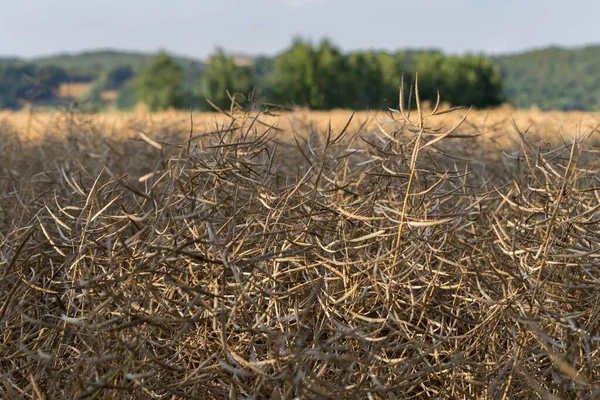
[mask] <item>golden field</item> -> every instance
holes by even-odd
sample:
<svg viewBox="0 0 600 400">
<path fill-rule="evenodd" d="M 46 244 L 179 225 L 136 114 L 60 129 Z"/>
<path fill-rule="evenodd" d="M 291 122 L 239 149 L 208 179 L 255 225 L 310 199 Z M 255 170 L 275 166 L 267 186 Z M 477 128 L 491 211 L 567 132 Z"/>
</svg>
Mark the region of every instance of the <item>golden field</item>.
<svg viewBox="0 0 600 400">
<path fill-rule="evenodd" d="M 59 87 L 57 93 L 59 97 L 68 98 L 77 98 L 84 95 L 89 91 L 91 87 L 91 83 L 75 83 L 70 82 L 66 83 L 62 83 Z"/>
<path fill-rule="evenodd" d="M 65 99 L 75 100 L 83 97 L 89 93 L 93 85 L 90 83 L 75 83 L 70 82 L 66 83 L 62 83 L 58 88 L 57 93 L 58 97 Z M 107 103 L 109 107 L 115 108 L 115 103 L 118 96 L 118 90 L 105 90 L 100 93 L 100 98 Z"/>
<path fill-rule="evenodd" d="M 409 114 L 357 112 L 349 123 L 351 111 L 250 113 L 235 109 L 232 114 L 170 112 L 158 113 L 0 113 L 0 392 L 3 398 L 84 398 L 341 399 L 451 398 L 455 399 L 596 398 L 600 395 L 600 193 L 597 128 L 600 115 L 502 109 L 490 110 L 456 111 L 428 117 L 429 110 Z"/>
<path fill-rule="evenodd" d="M 0 111 L 0 122 L 8 123 L 25 136 L 42 137 L 46 132 L 55 130 L 59 133 L 65 125 L 70 123 L 73 116 L 80 121 L 87 121 L 91 124 L 106 130 L 111 134 L 128 135 L 140 127 L 173 127 L 183 130 L 190 130 L 190 113 L 178 111 L 150 113 L 144 111 L 130 112 L 111 112 L 85 115 L 63 111 L 50 112 L 22 111 L 17 112 L 7 111 Z M 464 125 L 483 133 L 486 137 L 511 136 L 514 132 L 512 118 L 523 130 L 532 124 L 534 131 L 551 136 L 558 132 L 561 125 L 567 133 L 573 134 L 579 129 L 583 130 L 592 128 L 600 122 L 600 113 L 572 112 L 545 112 L 537 110 L 523 110 L 506 107 L 489 110 L 471 110 Z M 287 131 L 295 124 L 313 124 L 317 130 L 325 130 L 330 121 L 334 130 L 342 129 L 354 112 L 349 110 L 319 111 L 300 110 L 293 112 L 277 112 L 276 116 L 262 115 L 261 120 L 268 124 L 280 126 Z M 356 130 L 365 122 L 364 131 L 377 129 L 376 119 L 384 126 L 392 119 L 387 112 L 357 111 L 349 130 Z M 228 123 L 230 118 L 218 113 L 193 113 L 194 128 L 199 131 L 213 129 L 216 123 Z M 449 114 L 445 118 L 432 121 L 433 127 L 458 123 L 468 109 Z M 412 110 L 412 117 L 416 119 L 416 111 Z"/>
</svg>

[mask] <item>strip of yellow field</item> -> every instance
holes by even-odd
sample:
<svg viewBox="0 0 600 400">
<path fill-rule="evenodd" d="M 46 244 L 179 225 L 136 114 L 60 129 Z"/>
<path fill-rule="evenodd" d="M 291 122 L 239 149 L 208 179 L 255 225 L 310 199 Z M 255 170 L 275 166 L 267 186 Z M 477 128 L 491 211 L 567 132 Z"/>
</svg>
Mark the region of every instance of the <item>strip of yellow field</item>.
<svg viewBox="0 0 600 400">
<path fill-rule="evenodd" d="M 45 137 L 66 134 L 70 131 L 92 129 L 97 132 L 124 137 L 134 136 L 138 130 L 150 135 L 154 135 L 163 131 L 187 133 L 190 129 L 190 114 L 182 111 L 170 111 L 151 113 L 141 111 L 133 112 L 113 112 L 93 114 L 72 113 L 64 111 L 45 112 L 29 111 L 0 111 L 0 125 L 11 130 L 23 139 L 30 140 L 37 140 Z M 506 107 L 486 110 L 472 110 L 460 130 L 466 134 L 480 133 L 485 138 L 494 141 L 515 138 L 513 119 L 522 131 L 531 126 L 530 132 L 547 138 L 557 138 L 561 128 L 567 133 L 572 135 L 592 129 L 600 123 L 600 114 L 579 112 L 545 112 L 534 110 L 523 110 Z M 257 123 L 276 127 L 286 136 L 295 133 L 303 134 L 313 130 L 317 132 L 324 132 L 330 123 L 334 134 L 344 128 L 353 112 L 349 110 L 317 111 L 298 110 L 298 111 L 277 113 L 276 115 L 260 115 Z M 402 121 L 401 115 L 394 113 L 360 111 L 355 113 L 347 132 L 371 132 L 382 128 L 391 131 Z M 225 115 L 216 113 L 193 113 L 193 128 L 195 134 L 211 131 L 228 124 L 231 119 Z M 460 110 L 455 112 L 442 115 L 427 120 L 427 125 L 433 128 L 449 127 L 459 122 L 468 110 Z M 412 112 L 409 119 L 416 121 L 418 113 Z"/>
<path fill-rule="evenodd" d="M 89 91 L 91 87 L 91 83 L 78 83 L 68 82 L 60 85 L 58 89 L 58 96 L 65 98 L 77 98 L 83 95 Z"/>
</svg>

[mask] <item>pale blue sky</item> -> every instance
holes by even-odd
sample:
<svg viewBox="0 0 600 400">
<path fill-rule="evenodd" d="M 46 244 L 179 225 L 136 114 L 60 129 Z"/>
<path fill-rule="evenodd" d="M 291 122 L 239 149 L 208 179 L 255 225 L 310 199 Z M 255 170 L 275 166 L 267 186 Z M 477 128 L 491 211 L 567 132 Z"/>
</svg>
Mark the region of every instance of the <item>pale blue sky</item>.
<svg viewBox="0 0 600 400">
<path fill-rule="evenodd" d="M 410 1 L 392 0 L 222 0 L 216 1 L 166 0 L 8 0 L 2 4 L 0 18 L 0 55 L 35 56 L 102 48 L 112 48 L 153 52 L 162 49 L 181 55 L 205 57 L 218 45 L 227 51 L 251 54 L 275 54 L 289 45 L 292 37 L 298 35 L 316 40 L 326 36 L 345 51 L 372 48 L 390 50 L 409 48 L 436 47 L 448 53 L 483 52 L 490 54 L 513 52 L 552 44 L 572 46 L 600 43 L 600 0 L 567 1 L 563 0 L 445 0 L 414 0 Z"/>
</svg>

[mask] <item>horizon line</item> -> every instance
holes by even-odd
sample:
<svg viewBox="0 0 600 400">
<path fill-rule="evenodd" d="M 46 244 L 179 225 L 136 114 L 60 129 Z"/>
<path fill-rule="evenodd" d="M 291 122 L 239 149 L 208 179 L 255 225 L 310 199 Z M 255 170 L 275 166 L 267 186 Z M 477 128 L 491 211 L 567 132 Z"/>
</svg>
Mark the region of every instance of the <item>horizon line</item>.
<svg viewBox="0 0 600 400">
<path fill-rule="evenodd" d="M 391 50 L 378 48 L 374 46 L 370 48 L 361 48 L 345 51 L 332 42 L 334 46 L 338 47 L 344 55 L 359 52 L 369 52 L 369 51 L 393 53 L 407 51 L 437 51 L 445 55 L 461 55 L 476 54 L 483 55 L 487 57 L 510 56 L 551 49 L 570 50 L 580 50 L 595 47 L 600 47 L 600 42 L 593 42 L 577 45 L 564 45 L 553 43 L 504 52 L 494 52 L 488 53 L 484 50 L 475 51 L 471 50 L 460 52 L 449 52 L 439 47 L 433 46 L 408 47 Z M 43 53 L 33 56 L 26 56 L 11 54 L 0 54 L 0 59 L 8 60 L 12 59 L 22 61 L 35 61 L 40 59 L 53 58 L 63 56 L 78 56 L 89 54 L 105 52 L 124 53 L 143 55 L 153 55 L 163 52 L 175 57 L 195 60 L 204 62 L 214 51 L 205 57 L 191 55 L 178 53 L 167 49 L 158 49 L 154 51 L 127 48 L 111 47 L 97 47 L 72 51 L 68 50 L 47 53 Z M 264 53 L 259 53 L 251 54 L 238 51 L 228 51 L 224 49 L 225 53 L 231 56 L 238 57 L 247 57 L 251 58 L 266 57 L 272 58 L 285 51 L 287 47 L 272 54 Z M 220 47 L 215 45 L 215 50 Z"/>
</svg>

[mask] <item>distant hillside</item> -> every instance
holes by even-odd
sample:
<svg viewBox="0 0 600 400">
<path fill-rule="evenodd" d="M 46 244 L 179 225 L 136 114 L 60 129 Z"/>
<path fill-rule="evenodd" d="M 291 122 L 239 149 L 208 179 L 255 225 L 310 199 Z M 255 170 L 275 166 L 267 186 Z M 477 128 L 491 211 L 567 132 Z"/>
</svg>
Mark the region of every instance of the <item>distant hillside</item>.
<svg viewBox="0 0 600 400">
<path fill-rule="evenodd" d="M 534 50 L 513 54 L 497 55 L 489 58 L 500 71 L 507 100 L 515 106 L 526 108 L 536 106 L 542 109 L 600 111 L 600 45 L 572 49 L 555 47 Z M 70 54 L 61 54 L 31 59 L 19 59 L 14 57 L 0 56 L 0 67 L 44 70 L 60 68 L 66 74 L 63 80 L 57 79 L 55 83 L 70 82 L 101 83 L 102 79 L 113 70 L 128 65 L 134 73 L 155 54 L 109 50 L 99 50 Z M 204 60 L 185 57 L 176 57 L 182 67 L 185 87 L 190 88 L 198 87 L 206 65 Z M 233 56 L 237 65 L 253 65 L 253 72 L 258 79 L 268 75 L 273 71 L 273 59 L 268 57 L 255 57 L 240 54 Z M 26 92 L 25 88 L 11 91 L 3 89 L 0 81 L 0 96 L 11 97 L 10 104 L 15 104 L 15 93 Z M 13 73 L 6 69 L 0 76 L 14 83 Z M 404 52 L 406 62 L 410 64 L 413 55 L 420 52 Z"/>
<path fill-rule="evenodd" d="M 113 106 L 117 103 L 124 104 L 116 99 L 122 90 L 132 99 L 128 102 L 134 102 L 131 81 L 141 66 L 150 60 L 156 54 L 107 50 L 100 50 L 69 54 L 68 53 L 30 59 L 23 59 L 11 57 L 0 57 L 0 109 L 5 108 L 18 109 L 28 102 L 61 107 L 76 99 L 83 101 L 94 109 Z M 184 86 L 196 87 L 206 66 L 202 61 L 190 58 L 174 56 L 182 68 Z"/>
<path fill-rule="evenodd" d="M 17 63 L 21 61 L 18 58 L 14 57 L 8 57 L 0 56 L 0 63 Z"/>
<path fill-rule="evenodd" d="M 136 52 L 129 52 L 113 50 L 101 50 L 97 51 L 90 51 L 72 54 L 60 54 L 52 56 L 36 58 L 27 61 L 38 67 L 46 67 L 50 66 L 62 68 L 73 76 L 78 76 L 82 78 L 94 79 L 103 72 L 118 67 L 125 65 L 131 66 L 135 70 L 139 69 L 142 65 L 152 58 L 155 54 Z M 204 63 L 195 59 L 183 57 L 174 57 L 185 67 L 201 70 L 204 68 Z"/>
<path fill-rule="evenodd" d="M 503 81 L 505 93 L 510 102 L 519 107 L 527 107 L 536 106 L 544 110 L 576 110 L 595 111 L 600 110 L 600 45 L 571 49 L 553 47 L 509 55 L 496 56 L 491 59 L 499 68 Z"/>
<path fill-rule="evenodd" d="M 136 69 L 149 60 L 152 55 L 141 53 L 134 53 L 114 51 L 95 51 L 72 54 L 60 54 L 53 56 L 36 58 L 29 61 L 30 63 L 39 67 L 52 66 L 59 67 L 74 74 L 91 75 L 123 65 L 129 65 Z"/>
</svg>

